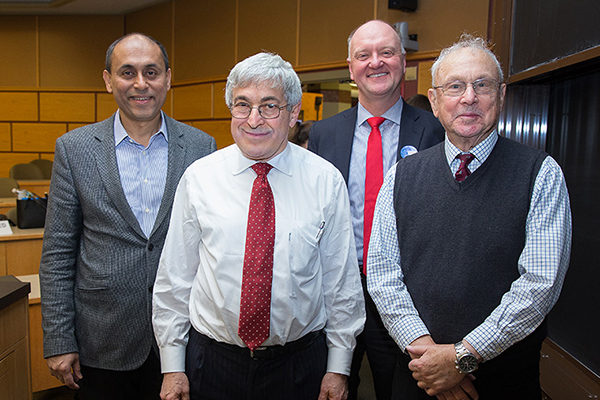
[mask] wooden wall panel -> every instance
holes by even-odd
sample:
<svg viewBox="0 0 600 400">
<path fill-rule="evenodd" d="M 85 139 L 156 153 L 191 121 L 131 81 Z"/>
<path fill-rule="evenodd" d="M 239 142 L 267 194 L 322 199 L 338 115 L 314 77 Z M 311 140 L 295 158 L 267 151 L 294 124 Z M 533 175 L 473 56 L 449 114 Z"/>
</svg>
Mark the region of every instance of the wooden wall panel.
<svg viewBox="0 0 600 400">
<path fill-rule="evenodd" d="M 173 77 L 175 81 L 182 81 L 218 75 L 226 75 L 235 64 L 236 0 L 223 0 L 219 1 L 177 0 L 175 4 L 174 26 Z M 265 26 L 260 26 L 255 30 L 265 30 Z"/>
<path fill-rule="evenodd" d="M 174 118 L 180 120 L 207 119 L 212 117 L 212 84 L 209 83 L 203 84 L 188 86 L 177 87 L 173 89 Z"/>
<path fill-rule="evenodd" d="M 0 151 L 4 152 L 8 152 L 11 151 L 11 127 L 9 123 L 0 123 Z"/>
<path fill-rule="evenodd" d="M 9 171 L 12 166 L 18 163 L 27 163 L 34 159 L 38 158 L 37 154 L 27 153 L 0 153 L 0 177 L 9 177 Z"/>
<path fill-rule="evenodd" d="M 36 17 L 32 16 L 0 16 L 0 53 L 3 57 L 0 57 L 0 86 L 37 86 L 36 26 Z"/>
<path fill-rule="evenodd" d="M 387 9 L 387 1 L 379 1 L 379 13 L 378 17 L 390 23 L 405 21 L 409 24 L 409 34 L 418 34 L 419 51 L 431 51 L 440 50 L 457 41 L 461 34 L 465 32 L 476 34 L 487 38 L 488 27 L 489 1 L 473 0 L 455 0 L 451 2 L 444 0 L 429 0 L 425 1 L 419 1 L 417 10 L 413 12 L 405 12 Z"/>
<path fill-rule="evenodd" d="M 130 33 L 139 32 L 152 37 L 160 42 L 165 48 L 170 59 L 172 55 L 173 30 L 172 27 L 173 5 L 173 1 L 164 3 L 142 10 L 129 14 L 125 16 L 125 23 L 126 33 Z M 156 21 L 164 21 L 164 23 L 156 23 Z"/>
<path fill-rule="evenodd" d="M 234 143 L 231 133 L 231 121 L 194 121 L 191 125 L 205 132 L 211 136 L 215 138 L 218 150 Z"/>
<path fill-rule="evenodd" d="M 328 62 L 343 61 L 347 59 L 347 39 L 350 33 L 358 26 L 374 17 L 374 1 L 354 0 L 301 0 L 300 15 L 299 65 L 315 64 Z"/>
<path fill-rule="evenodd" d="M 431 68 L 434 62 L 432 61 L 423 61 L 418 63 L 418 93 L 422 94 L 427 96 L 428 89 L 432 87 L 432 83 Z"/>
<path fill-rule="evenodd" d="M 57 121 L 91 122 L 95 121 L 95 93 L 40 93 L 40 121 Z"/>
<path fill-rule="evenodd" d="M 237 61 L 262 51 L 277 53 L 284 59 L 295 65 L 296 61 L 296 40 L 298 0 L 245 0 L 239 2 L 239 25 L 237 38 L 238 44 Z M 257 30 L 257 26 L 263 28 Z"/>
<path fill-rule="evenodd" d="M 80 127 L 82 127 L 90 124 L 82 123 L 68 123 L 67 126 L 67 131 L 71 131 Z M 41 157 L 44 158 L 46 157 Z"/>
<path fill-rule="evenodd" d="M 226 82 L 217 82 L 213 84 L 213 118 L 231 118 L 231 115 L 229 109 L 226 104 L 225 99 L 225 90 Z"/>
<path fill-rule="evenodd" d="M 124 33 L 124 17 L 120 16 L 39 16 L 40 69 L 40 87 L 104 87 L 102 73 L 105 63 L 105 53 L 109 45 Z"/>
<path fill-rule="evenodd" d="M 15 123 L 13 126 L 13 151 L 22 152 L 54 152 L 55 142 L 58 137 L 67 132 L 67 125 L 64 123 Z"/>
<path fill-rule="evenodd" d="M 38 121 L 38 95 L 34 92 L 2 92 L 0 95 L 0 121 Z"/>
<path fill-rule="evenodd" d="M 118 108 L 113 95 L 109 93 L 96 93 L 96 121 L 101 121 L 111 116 Z"/>
</svg>

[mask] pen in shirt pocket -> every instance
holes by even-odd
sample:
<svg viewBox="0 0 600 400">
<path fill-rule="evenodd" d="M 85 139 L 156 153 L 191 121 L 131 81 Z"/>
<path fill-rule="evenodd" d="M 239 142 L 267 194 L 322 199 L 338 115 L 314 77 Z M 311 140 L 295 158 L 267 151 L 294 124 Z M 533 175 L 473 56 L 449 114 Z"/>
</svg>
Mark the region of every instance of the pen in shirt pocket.
<svg viewBox="0 0 600 400">
<path fill-rule="evenodd" d="M 316 235 L 315 239 L 317 239 L 323 234 L 323 230 L 325 225 L 325 221 L 322 221 L 318 229 L 317 235 Z"/>
</svg>

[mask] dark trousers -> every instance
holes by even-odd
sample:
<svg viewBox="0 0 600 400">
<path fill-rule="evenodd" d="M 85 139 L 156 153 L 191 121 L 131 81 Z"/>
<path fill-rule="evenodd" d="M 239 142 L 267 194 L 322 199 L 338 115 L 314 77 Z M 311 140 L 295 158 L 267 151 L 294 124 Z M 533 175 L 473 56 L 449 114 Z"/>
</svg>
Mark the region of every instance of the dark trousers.
<svg viewBox="0 0 600 400">
<path fill-rule="evenodd" d="M 372 374 L 375 391 L 377 400 L 391 400 L 393 381 L 399 352 L 399 348 L 390 336 L 381 319 L 374 303 L 366 289 L 366 277 L 361 274 L 363 289 L 366 305 L 366 320 L 364 330 L 357 338 L 357 344 L 354 352 L 349 380 L 349 393 L 348 400 L 357 400 L 357 390 L 360 383 L 359 373 L 365 352 L 366 352 Z"/>
<path fill-rule="evenodd" d="M 186 354 L 186 373 L 190 382 L 190 398 L 194 400 L 317 400 L 322 379 L 326 371 L 327 357 L 327 349 L 324 334 L 320 333 L 305 347 L 265 359 L 252 359 L 247 350 L 239 347 L 217 342 L 199 333 L 193 327 L 190 331 Z"/>
<path fill-rule="evenodd" d="M 159 396 L 162 383 L 162 377 L 159 360 L 154 350 L 151 349 L 148 357 L 142 366 L 134 370 L 128 371 L 116 371 L 87 367 L 82 365 L 81 369 L 83 377 L 78 383 L 80 387 L 77 394 L 79 400 L 160 400 Z"/>
<path fill-rule="evenodd" d="M 481 400 L 505 400 L 509 399 L 528 400 L 540 400 L 542 396 L 539 381 L 539 364 L 521 365 L 514 363 L 506 367 L 498 368 L 498 364 L 492 360 L 486 363 L 481 364 L 480 369 L 474 373 L 476 378 L 473 383 Z M 425 391 L 417 386 L 417 382 L 413 379 L 412 374 L 408 367 L 410 356 L 402 354 L 399 358 L 399 362 L 394 382 L 393 393 L 393 400 L 422 400 L 437 399 L 427 395 Z"/>
</svg>

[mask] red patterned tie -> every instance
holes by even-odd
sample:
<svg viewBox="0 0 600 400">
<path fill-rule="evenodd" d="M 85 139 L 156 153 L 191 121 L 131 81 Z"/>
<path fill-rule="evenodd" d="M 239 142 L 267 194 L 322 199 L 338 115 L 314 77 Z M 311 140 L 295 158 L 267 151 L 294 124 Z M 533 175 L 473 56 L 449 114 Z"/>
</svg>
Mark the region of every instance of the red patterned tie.
<svg viewBox="0 0 600 400">
<path fill-rule="evenodd" d="M 455 179 L 459 182 L 463 182 L 471 173 L 468 167 L 469 163 L 476 157 L 470 153 L 465 154 L 461 154 L 456 157 L 461 161 L 459 168 L 455 174 Z"/>
<path fill-rule="evenodd" d="M 372 117 L 367 119 L 367 121 L 371 127 L 371 132 L 369 136 L 368 141 L 366 160 L 365 189 L 364 220 L 363 227 L 363 273 L 366 274 L 368 247 L 371 233 L 373 216 L 378 193 L 383 182 L 383 166 L 382 143 L 381 133 L 379 127 L 386 119 L 382 117 Z"/>
<path fill-rule="evenodd" d="M 273 166 L 265 163 L 256 163 L 252 167 L 257 174 L 253 184 L 249 209 L 243 271 L 243 276 L 241 293 L 239 327 L 238 332 L 240 337 L 252 352 L 269 337 L 271 293 L 275 231 L 275 209 L 272 191 L 266 176 Z"/>
</svg>

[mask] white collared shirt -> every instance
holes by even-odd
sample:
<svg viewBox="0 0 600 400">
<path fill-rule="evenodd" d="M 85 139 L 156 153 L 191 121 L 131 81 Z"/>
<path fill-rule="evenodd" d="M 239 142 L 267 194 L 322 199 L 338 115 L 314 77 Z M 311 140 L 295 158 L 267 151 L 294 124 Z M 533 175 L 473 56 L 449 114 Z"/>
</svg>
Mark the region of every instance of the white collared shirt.
<svg viewBox="0 0 600 400">
<path fill-rule="evenodd" d="M 310 152 L 290 143 L 283 152 L 268 162 L 274 167 L 267 176 L 274 195 L 276 226 L 271 308 L 270 337 L 263 345 L 281 345 L 298 339 L 313 331 L 325 329 L 328 348 L 328 371 L 348 375 L 356 336 L 362 331 L 365 317 L 364 302 L 355 252 L 347 191 L 342 175 L 333 165 Z M 163 372 L 184 371 L 185 349 L 190 324 L 199 332 L 220 342 L 246 347 L 237 334 L 246 230 L 251 190 L 256 174 L 250 167 L 256 162 L 244 157 L 235 144 L 203 158 L 191 165 L 181 179 L 175 197 L 169 231 L 165 243 L 154 288 L 153 324 L 160 351 Z"/>
</svg>

